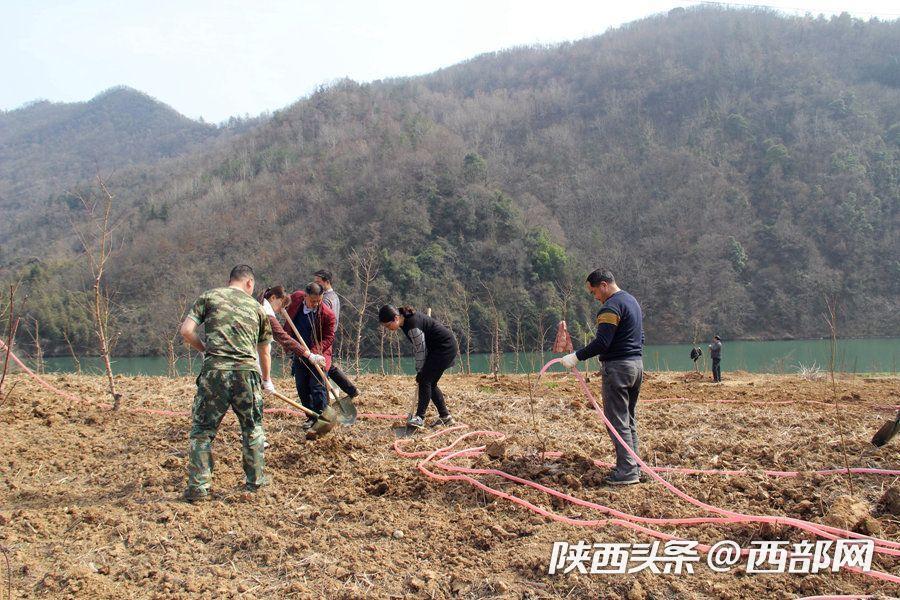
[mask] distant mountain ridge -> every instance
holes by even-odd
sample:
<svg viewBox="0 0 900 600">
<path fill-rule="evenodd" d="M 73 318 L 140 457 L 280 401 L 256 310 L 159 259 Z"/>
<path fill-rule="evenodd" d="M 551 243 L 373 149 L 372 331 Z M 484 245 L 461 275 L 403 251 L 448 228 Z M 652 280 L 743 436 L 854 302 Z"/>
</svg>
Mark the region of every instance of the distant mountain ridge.
<svg viewBox="0 0 900 600">
<path fill-rule="evenodd" d="M 101 172 L 110 173 L 114 170 L 133 165 L 150 165 L 162 159 L 179 156 L 192 151 L 218 134 L 216 127 L 192 120 L 146 94 L 121 85 L 102 92 L 89 101 L 72 103 L 32 102 L 18 109 L 0 113 L 0 208 L 14 212 L 26 210 L 30 203 L 63 193 L 66 189 Z"/>
<path fill-rule="evenodd" d="M 545 347 L 547 326 L 566 317 L 576 341 L 591 336 L 595 305 L 582 289 L 587 269 L 608 265 L 643 305 L 648 342 L 675 341 L 720 334 L 727 339 L 825 336 L 826 299 L 839 301 L 840 336 L 900 335 L 900 22 L 782 16 L 766 11 L 701 7 L 645 19 L 592 38 L 547 48 L 520 48 L 481 56 L 429 75 L 370 83 L 338 82 L 233 135 L 222 137 L 149 107 L 149 113 L 195 145 L 159 145 L 160 136 L 122 125 L 128 141 L 112 140 L 111 145 L 150 147 L 157 162 L 120 169 L 112 179 L 125 242 L 111 263 L 109 282 L 121 297 L 121 353 L 160 353 L 188 298 L 213 285 L 237 262 L 254 264 L 261 284 L 303 285 L 316 268 L 331 267 L 346 298 L 346 327 L 362 325 L 363 350 L 372 353 L 383 343 L 368 314 L 359 322 L 358 253 L 371 246 L 380 267 L 369 298 L 430 307 L 456 330 L 462 346 L 490 350 L 499 331 L 501 349 Z M 82 215 L 70 198 L 19 194 L 34 204 L 23 205 L 15 236 L 0 237 L 0 271 L 24 278 L 25 288 L 55 308 L 30 307 L 49 340 L 61 340 L 62 321 L 83 322 L 83 313 L 61 292 L 80 286 L 78 251 L 68 224 Z M 11 126 L 0 120 L 0 147 L 12 129 L 23 132 L 4 150 L 25 166 L 45 152 L 56 157 L 57 170 L 92 174 L 80 157 L 21 140 L 55 131 L 65 148 L 83 136 L 65 136 L 67 125 Z M 125 97 L 126 110 L 100 109 L 99 131 L 117 131 L 109 123 L 142 113 L 148 102 Z M 0 174 L 0 197 L 8 196 L 10 176 Z M 175 158 L 161 158 L 164 147 L 184 148 Z M 85 116 L 59 120 L 63 124 L 95 122 Z M 89 347 L 89 332 L 75 338 Z"/>
</svg>

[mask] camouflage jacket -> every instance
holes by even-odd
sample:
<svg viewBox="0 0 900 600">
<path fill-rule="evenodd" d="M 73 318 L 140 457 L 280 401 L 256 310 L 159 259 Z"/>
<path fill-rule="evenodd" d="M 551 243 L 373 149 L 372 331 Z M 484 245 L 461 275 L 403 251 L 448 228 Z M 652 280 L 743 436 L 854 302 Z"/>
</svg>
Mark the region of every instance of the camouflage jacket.
<svg viewBox="0 0 900 600">
<path fill-rule="evenodd" d="M 206 347 L 203 369 L 248 371 L 258 371 L 257 356 L 257 344 L 269 343 L 272 339 L 271 327 L 262 307 L 253 297 L 236 288 L 225 287 L 209 290 L 199 297 L 189 312 L 187 316 L 205 327 Z"/>
</svg>

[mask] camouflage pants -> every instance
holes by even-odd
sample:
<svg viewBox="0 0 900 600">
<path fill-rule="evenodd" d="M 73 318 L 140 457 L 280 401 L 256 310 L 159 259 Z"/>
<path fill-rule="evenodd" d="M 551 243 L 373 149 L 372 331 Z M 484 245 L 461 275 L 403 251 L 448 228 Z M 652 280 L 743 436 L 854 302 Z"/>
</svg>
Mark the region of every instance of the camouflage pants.
<svg viewBox="0 0 900 600">
<path fill-rule="evenodd" d="M 262 423 L 263 407 L 261 377 L 256 371 L 211 370 L 203 370 L 197 379 L 197 391 L 193 403 L 189 458 L 188 491 L 196 493 L 208 493 L 213 469 L 213 461 L 211 447 L 219 426 L 229 407 L 234 410 L 240 425 L 242 436 L 242 460 L 248 486 L 254 487 L 263 484 L 264 454 L 265 435 Z"/>
</svg>

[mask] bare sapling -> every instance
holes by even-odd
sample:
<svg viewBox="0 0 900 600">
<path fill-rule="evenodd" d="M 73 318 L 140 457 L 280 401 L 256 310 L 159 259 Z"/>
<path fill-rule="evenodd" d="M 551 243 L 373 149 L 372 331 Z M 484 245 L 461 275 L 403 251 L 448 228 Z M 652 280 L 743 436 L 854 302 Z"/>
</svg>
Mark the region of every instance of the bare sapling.
<svg viewBox="0 0 900 600">
<path fill-rule="evenodd" d="M 12 388 L 8 392 L 4 394 L 3 387 L 7 376 L 12 344 L 14 340 L 19 323 L 19 319 L 16 315 L 15 310 L 15 298 L 18 287 L 17 283 L 10 285 L 8 304 L 5 308 L 5 314 L 7 323 L 3 359 L 2 373 L 0 373 L 0 403 L 6 402 L 12 392 Z"/>
<path fill-rule="evenodd" d="M 843 426 L 844 420 L 841 404 L 839 400 L 836 383 L 835 372 L 837 349 L 837 298 L 829 299 L 826 295 L 825 300 L 827 312 L 824 317 L 829 328 L 831 337 L 829 369 L 832 393 L 832 398 L 834 405 L 837 424 L 841 443 L 841 447 L 850 495 L 854 495 L 852 476 L 850 469 L 847 449 Z"/>
<path fill-rule="evenodd" d="M 31 338 L 34 351 L 34 369 L 36 373 L 41 374 L 45 373 L 44 362 L 44 355 L 41 343 L 40 342 L 40 332 L 39 323 L 36 319 L 32 318 L 32 330 L 30 330 L 26 327 L 25 329 Z"/>
<path fill-rule="evenodd" d="M 472 338 L 473 338 L 470 314 L 470 298 L 465 287 L 456 283 L 451 301 L 458 302 L 454 310 L 459 313 L 458 326 L 464 340 L 464 346 L 460 342 L 460 354 L 464 353 L 465 359 L 462 364 L 464 373 L 468 374 L 472 373 L 471 361 L 472 347 Z"/>
<path fill-rule="evenodd" d="M 539 380 L 534 374 L 538 370 L 538 366 L 535 362 L 536 354 L 532 354 L 528 359 L 530 363 L 530 367 L 527 371 L 527 376 L 529 399 L 529 409 L 531 426 L 536 442 L 539 457 L 543 458 L 546 453 L 547 447 L 547 441 L 546 437 L 543 433 L 544 429 L 538 424 L 538 413 L 537 400 L 535 396 L 535 389 Z M 546 334 L 543 332 L 538 332 L 539 343 L 543 349 L 543 344 Z M 540 351 L 541 361 L 543 361 L 543 350 Z"/>
<path fill-rule="evenodd" d="M 178 361 L 180 358 L 178 351 L 180 336 L 180 325 L 184 318 L 187 308 L 187 297 L 184 295 L 179 295 L 176 308 L 178 313 L 172 316 L 174 317 L 171 328 L 167 327 L 165 331 L 160 337 L 165 347 L 167 367 L 167 376 L 170 378 L 176 378 L 180 376 L 178 368 Z"/>
<path fill-rule="evenodd" d="M 488 286 L 483 282 L 480 282 L 487 295 L 491 317 L 491 348 L 489 362 L 489 367 L 495 381 L 499 381 L 499 375 L 502 368 L 502 360 L 501 345 L 502 333 L 501 322 L 502 314 L 498 308 L 493 294 Z"/>
<path fill-rule="evenodd" d="M 349 259 L 352 266 L 355 280 L 360 292 L 360 299 L 357 308 L 358 315 L 355 339 L 354 359 L 355 376 L 360 377 L 360 363 L 361 345 L 364 329 L 366 312 L 370 304 L 370 287 L 379 274 L 379 255 L 375 243 L 368 243 L 360 253 L 354 249 L 350 255 Z"/>
<path fill-rule="evenodd" d="M 176 346 L 175 339 L 170 337 L 165 340 L 166 346 L 167 376 L 170 378 L 178 378 L 177 361 L 177 355 L 175 350 Z"/>
<path fill-rule="evenodd" d="M 72 225 L 81 243 L 92 280 L 90 310 L 100 355 L 103 361 L 108 383 L 108 391 L 113 400 L 113 409 L 118 410 L 122 394 L 117 393 L 111 365 L 111 351 L 115 341 L 114 336 L 110 334 L 110 318 L 111 312 L 110 291 L 103 278 L 110 257 L 113 251 L 113 235 L 114 225 L 111 220 L 111 214 L 114 198 L 99 173 L 96 178 L 102 194 L 101 200 L 95 200 L 80 194 L 75 195 L 81 202 L 87 214 L 86 222 L 80 226 Z"/>
<path fill-rule="evenodd" d="M 514 330 L 513 343 L 513 348 L 515 360 L 515 372 L 517 373 L 521 372 L 520 357 L 520 352 L 524 352 L 524 342 L 522 330 L 522 324 L 523 316 L 521 310 L 517 310 L 513 315 Z"/>
<path fill-rule="evenodd" d="M 75 368 L 78 375 L 82 373 L 80 361 L 74 348 L 74 344 L 72 342 L 69 331 L 68 323 L 63 325 L 62 335 L 73 361 L 73 365 Z"/>
</svg>

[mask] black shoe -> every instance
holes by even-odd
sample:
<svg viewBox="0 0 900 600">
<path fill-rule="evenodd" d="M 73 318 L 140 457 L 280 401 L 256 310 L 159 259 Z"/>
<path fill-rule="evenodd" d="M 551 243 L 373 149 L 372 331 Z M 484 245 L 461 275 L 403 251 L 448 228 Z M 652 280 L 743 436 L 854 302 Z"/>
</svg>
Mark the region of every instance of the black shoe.
<svg viewBox="0 0 900 600">
<path fill-rule="evenodd" d="M 302 424 L 302 428 L 305 430 L 309 430 L 316 423 L 317 419 L 313 418 L 310 418 Z"/>
<path fill-rule="evenodd" d="M 632 485 L 640 483 L 641 480 L 639 475 L 635 475 L 627 478 L 621 478 L 614 475 L 610 475 L 603 479 L 604 484 L 609 485 L 621 486 L 626 485 Z"/>
</svg>

